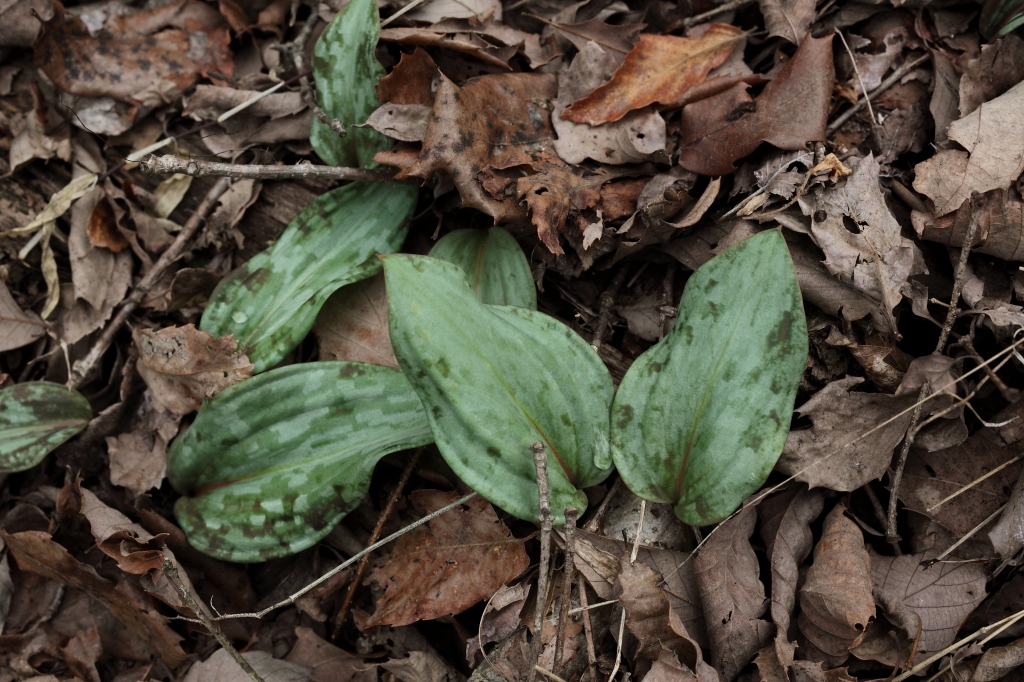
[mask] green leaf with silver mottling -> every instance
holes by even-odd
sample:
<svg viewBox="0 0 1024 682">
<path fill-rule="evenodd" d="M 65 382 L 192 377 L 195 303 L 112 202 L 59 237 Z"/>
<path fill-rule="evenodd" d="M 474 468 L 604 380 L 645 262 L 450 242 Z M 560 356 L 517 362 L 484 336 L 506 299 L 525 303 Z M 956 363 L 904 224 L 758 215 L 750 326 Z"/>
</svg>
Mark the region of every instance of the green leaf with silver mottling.
<svg viewBox="0 0 1024 682">
<path fill-rule="evenodd" d="M 363 124 L 380 104 L 375 91 L 376 82 L 386 74 L 374 55 L 379 35 L 379 15 L 375 0 L 352 0 L 335 17 L 317 40 L 311 59 L 319 105 L 327 115 L 342 122 L 348 133 L 344 138 L 314 116 L 309 139 L 316 153 L 329 165 L 372 167 L 375 153 L 391 146 L 389 139 L 371 128 L 354 128 L 352 124 Z"/>
<path fill-rule="evenodd" d="M 374 255 L 394 251 L 402 245 L 408 228 L 406 221 L 415 206 L 417 189 L 405 185 L 357 182 L 323 194 L 297 216 L 271 248 L 255 256 L 222 280 L 214 292 L 201 320 L 200 328 L 216 337 L 232 334 L 254 365 L 254 372 L 259 373 L 274 366 L 305 338 L 325 300 L 341 286 L 372 276 L 381 268 Z"/>
<path fill-rule="evenodd" d="M 700 267 L 688 281 L 672 331 L 633 363 L 619 386 L 612 412 L 612 454 L 615 465 L 627 486 L 642 499 L 675 505 L 676 514 L 687 524 L 702 526 L 723 520 L 764 483 L 781 453 L 788 435 L 797 387 L 806 362 L 808 342 L 802 302 L 794 268 L 782 235 L 775 229 L 740 242 Z"/>
<path fill-rule="evenodd" d="M 228 561 L 253 562 L 293 554 L 318 542 L 366 496 L 374 466 L 386 454 L 432 442 L 428 421 L 416 393 L 399 370 L 363 363 L 339 362 L 314 362 L 280 368 L 236 384 L 203 405 L 191 427 L 172 444 L 166 468 L 171 485 L 184 495 L 175 505 L 175 513 L 191 544 L 202 552 Z"/>
<path fill-rule="evenodd" d="M 478 301 L 459 266 L 431 257 L 394 254 L 383 257 L 388 297 L 391 339 L 398 362 L 422 400 L 440 453 L 460 478 L 486 499 L 519 518 L 538 521 L 538 494 L 531 445 L 539 441 L 547 446 L 552 509 L 558 523 L 563 523 L 565 507 L 586 508 L 586 497 L 579 489 L 601 482 L 612 470 L 595 464 L 599 458 L 609 463 L 609 411 L 614 391 L 610 375 L 592 348 L 571 329 L 549 316 L 522 307 L 486 305 Z"/>
<path fill-rule="evenodd" d="M 1024 25 L 1024 0 L 986 0 L 982 8 L 979 24 L 981 34 L 988 42 L 1004 36 Z"/>
<path fill-rule="evenodd" d="M 19 384 L 0 390 L 0 473 L 9 473 L 22 471 L 37 465 L 51 451 L 86 427 L 92 415 L 88 401 L 78 393 L 61 385 L 47 382 L 29 382 Z"/>
<path fill-rule="evenodd" d="M 456 264 L 464 271 L 475 294 L 483 303 L 495 305 L 511 305 L 537 310 L 536 291 L 529 265 L 521 248 L 512 235 L 500 227 L 492 227 L 488 229 L 465 229 L 453 231 L 439 240 L 431 250 L 429 255 Z"/>
</svg>

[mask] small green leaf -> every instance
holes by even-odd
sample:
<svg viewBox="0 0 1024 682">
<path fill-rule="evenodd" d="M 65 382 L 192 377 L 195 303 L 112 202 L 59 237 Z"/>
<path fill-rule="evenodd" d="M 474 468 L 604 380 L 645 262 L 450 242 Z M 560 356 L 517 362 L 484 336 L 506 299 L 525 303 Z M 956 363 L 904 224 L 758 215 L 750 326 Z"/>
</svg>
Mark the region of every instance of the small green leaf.
<svg viewBox="0 0 1024 682">
<path fill-rule="evenodd" d="M 77 392 L 58 384 L 43 382 L 30 382 L 19 384 L 0 390 L 0 473 L 9 473 L 22 471 L 37 465 L 52 450 L 85 428 L 92 416 L 90 405 L 86 399 Z"/>
<path fill-rule="evenodd" d="M 305 338 L 325 300 L 341 286 L 366 278 L 379 271 L 380 265 L 372 256 L 393 251 L 401 246 L 407 232 L 406 220 L 415 206 L 417 190 L 411 186 L 358 182 L 338 188 L 320 196 L 296 217 L 273 246 L 257 255 L 222 280 L 214 292 L 201 320 L 200 328 L 216 337 L 232 334 L 239 342 L 239 348 L 247 354 L 257 374 L 274 366 Z"/>
<path fill-rule="evenodd" d="M 539 441 L 547 445 L 552 509 L 558 523 L 563 523 L 565 507 L 586 508 L 586 497 L 578 489 L 597 484 L 610 473 L 610 466 L 596 466 L 596 458 L 609 463 L 608 417 L 613 393 L 611 377 L 595 352 L 575 332 L 549 316 L 522 307 L 485 305 L 477 299 L 459 267 L 436 258 L 395 254 L 383 258 L 388 295 L 391 338 L 400 365 L 424 403 L 438 449 L 454 472 L 474 490 L 509 513 L 526 520 L 538 521 L 538 495 L 531 445 Z"/>
<path fill-rule="evenodd" d="M 536 291 L 529 265 L 521 248 L 512 235 L 500 227 L 492 227 L 487 230 L 475 229 L 465 229 L 453 231 L 439 240 L 431 250 L 429 255 L 458 265 L 465 273 L 474 292 L 483 303 L 495 305 L 511 305 L 537 310 Z"/>
<path fill-rule="evenodd" d="M 354 128 L 352 124 L 363 124 L 379 104 L 375 89 L 376 82 L 386 74 L 374 54 L 379 35 L 379 15 L 375 0 L 352 0 L 338 14 L 319 37 L 313 51 L 312 64 L 319 105 L 328 116 L 340 120 L 346 127 L 347 134 L 344 138 L 314 116 L 310 133 L 310 141 L 317 154 L 329 165 L 372 167 L 375 153 L 391 146 L 387 137 L 370 128 Z"/>
<path fill-rule="evenodd" d="M 432 439 L 422 404 L 400 371 L 370 364 L 343 362 L 313 362 L 276 369 L 232 386 L 202 406 L 192 426 L 172 444 L 166 469 L 172 486 L 184 495 L 175 505 L 176 515 L 191 544 L 205 553 L 230 561 L 251 562 L 292 554 L 316 543 L 365 497 L 374 466 L 385 454 L 429 443 Z"/>
<path fill-rule="evenodd" d="M 788 434 L 797 387 L 807 359 L 807 334 L 800 292 L 785 241 L 775 229 L 740 242 L 700 267 L 687 283 L 672 332 L 635 361 L 620 384 L 612 412 L 612 457 L 626 485 L 643 499 L 674 504 L 678 517 L 688 524 L 700 526 L 723 520 L 763 484 L 781 453 Z"/>
</svg>

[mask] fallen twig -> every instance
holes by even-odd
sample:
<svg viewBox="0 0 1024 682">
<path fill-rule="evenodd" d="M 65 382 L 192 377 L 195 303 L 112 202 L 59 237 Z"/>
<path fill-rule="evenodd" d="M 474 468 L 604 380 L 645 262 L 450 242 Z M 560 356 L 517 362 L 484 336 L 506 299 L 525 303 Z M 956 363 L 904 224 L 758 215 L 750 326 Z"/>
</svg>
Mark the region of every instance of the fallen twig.
<svg viewBox="0 0 1024 682">
<path fill-rule="evenodd" d="M 536 473 L 538 488 L 541 529 L 541 550 L 534 617 L 534 639 L 531 646 L 531 666 L 528 677 L 529 682 L 534 681 L 543 641 L 542 632 L 543 620 L 546 604 L 547 580 L 550 563 L 551 536 L 553 521 L 550 506 L 550 496 L 547 469 L 547 452 L 543 442 L 536 442 L 531 447 Z"/>
<path fill-rule="evenodd" d="M 563 571 L 563 588 L 556 634 L 556 646 L 554 654 L 553 672 L 557 674 L 560 668 L 564 649 L 566 630 L 566 623 L 568 619 L 571 599 L 572 584 L 575 576 L 574 565 L 574 541 L 576 525 L 579 510 L 573 507 L 565 508 L 565 517 L 566 523 L 564 529 L 565 551 L 565 563 Z"/>
<path fill-rule="evenodd" d="M 907 74 L 931 58 L 929 54 L 924 54 L 899 68 L 866 96 L 861 96 L 858 101 L 834 120 L 827 128 L 827 132 L 830 136 L 865 106 L 868 101 L 874 98 L 898 82 Z"/>
<path fill-rule="evenodd" d="M 156 156 L 151 155 L 142 160 L 139 168 L 145 173 L 157 175 L 182 174 L 194 177 L 217 176 L 239 179 L 267 179 L 272 180 L 317 178 L 322 179 L 351 180 L 362 180 L 374 182 L 396 182 L 393 171 L 382 169 L 369 169 L 327 166 L 306 163 L 286 166 L 285 165 L 243 164 L 203 161 L 171 155 Z"/>
</svg>

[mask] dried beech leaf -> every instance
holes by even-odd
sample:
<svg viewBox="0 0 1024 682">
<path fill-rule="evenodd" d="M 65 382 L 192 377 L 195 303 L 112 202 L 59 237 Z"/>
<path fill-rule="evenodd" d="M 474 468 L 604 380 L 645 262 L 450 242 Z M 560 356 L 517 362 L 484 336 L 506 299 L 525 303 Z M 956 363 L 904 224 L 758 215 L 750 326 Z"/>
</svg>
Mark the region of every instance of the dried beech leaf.
<svg viewBox="0 0 1024 682">
<path fill-rule="evenodd" d="M 0 353 L 11 350 L 27 345 L 46 334 L 46 324 L 33 312 L 27 312 L 22 310 L 11 295 L 5 283 L 0 279 Z"/>
<path fill-rule="evenodd" d="M 434 96 L 431 90 L 431 83 L 437 69 L 436 64 L 427 52 L 418 46 L 413 53 L 402 53 L 399 62 L 389 74 L 379 79 L 376 85 L 376 92 L 381 103 L 432 105 Z"/>
<path fill-rule="evenodd" d="M 387 313 L 387 294 L 382 272 L 372 277 L 343 287 L 330 296 L 318 314 L 313 330 L 319 342 L 319 360 L 343 360 L 376 364 L 398 369 L 398 364 L 391 345 Z"/>
</svg>

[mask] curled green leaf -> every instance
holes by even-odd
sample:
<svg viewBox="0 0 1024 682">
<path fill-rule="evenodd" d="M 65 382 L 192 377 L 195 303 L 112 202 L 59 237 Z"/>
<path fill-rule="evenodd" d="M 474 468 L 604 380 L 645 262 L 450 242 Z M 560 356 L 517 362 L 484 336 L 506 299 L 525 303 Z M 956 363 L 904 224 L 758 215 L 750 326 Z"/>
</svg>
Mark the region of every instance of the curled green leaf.
<svg viewBox="0 0 1024 682">
<path fill-rule="evenodd" d="M 388 295 L 391 338 L 398 361 L 424 404 L 437 446 L 448 464 L 469 486 L 497 506 L 522 519 L 538 521 L 538 495 L 531 445 L 539 441 L 547 447 L 552 510 L 558 523 L 564 523 L 564 509 L 571 505 L 583 510 L 587 501 L 580 489 L 601 482 L 610 472 L 608 418 L 613 392 L 611 376 L 591 347 L 571 329 L 547 315 L 521 307 L 484 305 L 476 298 L 460 267 L 432 257 L 392 254 L 383 258 Z"/>
<path fill-rule="evenodd" d="M 723 520 L 764 483 L 781 453 L 788 434 L 797 387 L 807 359 L 807 335 L 801 296 L 785 241 L 775 229 L 740 242 L 700 267 L 688 281 L 672 332 L 635 361 L 620 384 L 612 412 L 612 458 L 626 485 L 643 499 L 674 504 L 678 517 L 688 524 L 701 526 Z"/>
<path fill-rule="evenodd" d="M 465 229 L 453 231 L 440 239 L 431 250 L 429 255 L 456 264 L 464 271 L 473 291 L 483 303 L 495 305 L 511 305 L 537 310 L 536 291 L 529 265 L 521 248 L 512 235 L 500 227 L 492 227 L 486 230 L 478 229 Z"/>
<path fill-rule="evenodd" d="M 316 543 L 366 496 L 374 466 L 385 454 L 431 442 L 430 428 L 418 397 L 400 371 L 375 365 L 346 362 L 314 362 L 276 369 L 230 387 L 202 406 L 192 426 L 174 442 L 168 454 L 167 473 L 172 486 L 184 495 L 175 505 L 175 514 L 194 548 L 224 560 L 244 562 L 260 561 L 295 553 Z"/>
<path fill-rule="evenodd" d="M 38 464 L 50 452 L 86 427 L 92 415 L 88 401 L 78 393 L 59 384 L 44 382 L 29 382 L 19 384 L 0 390 L 0 473 L 10 473 L 26 470 Z"/>
<path fill-rule="evenodd" d="M 201 320 L 200 328 L 216 337 L 232 334 L 259 373 L 274 366 L 305 338 L 326 298 L 342 286 L 371 276 L 381 268 L 374 255 L 399 249 L 407 232 L 406 220 L 415 206 L 417 190 L 410 186 L 357 182 L 335 189 L 319 197 L 296 217 L 273 246 L 257 255 L 222 280 L 214 292 Z"/>
</svg>

